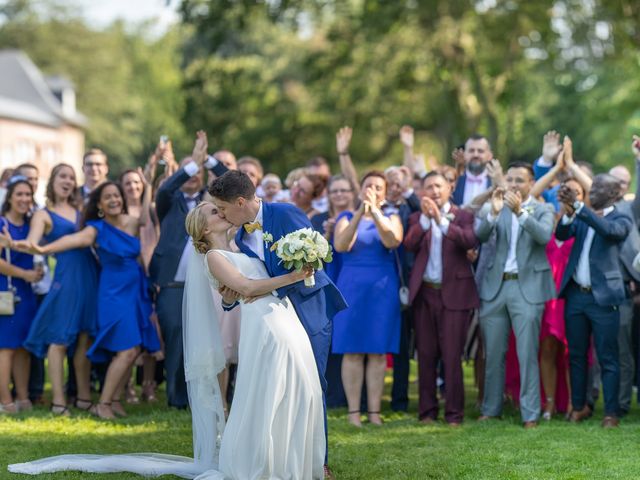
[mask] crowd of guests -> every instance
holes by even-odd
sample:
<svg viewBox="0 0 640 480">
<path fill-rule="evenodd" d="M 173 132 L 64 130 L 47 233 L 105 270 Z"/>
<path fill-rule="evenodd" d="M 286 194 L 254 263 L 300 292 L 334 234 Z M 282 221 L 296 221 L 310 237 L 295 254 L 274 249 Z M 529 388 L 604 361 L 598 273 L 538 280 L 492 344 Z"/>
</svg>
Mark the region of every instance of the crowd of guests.
<svg viewBox="0 0 640 480">
<path fill-rule="evenodd" d="M 333 318 L 332 349 L 326 372 L 328 407 L 347 406 L 349 423 L 360 427 L 364 411 L 372 424 L 382 424 L 381 403 L 386 369 L 393 366 L 392 409 L 408 410 L 409 362 L 414 355 L 418 362 L 419 420 L 428 425 L 439 417 L 439 396 L 444 396 L 444 420 L 453 427 L 462 424 L 465 411 L 462 359 L 473 357 L 482 421 L 501 417 L 506 396 L 518 405 L 526 429 L 563 412 L 574 423 L 591 416 L 601 382 L 604 401 L 603 427 L 615 427 L 630 407 L 635 368 L 633 341 L 634 297 L 640 277 L 633 264 L 639 251 L 640 196 L 628 195 L 632 175 L 622 164 L 594 177 L 590 164 L 574 161 L 571 140 L 551 130 L 543 138 L 542 155 L 532 163 L 514 162 L 503 169 L 486 137 L 474 135 L 452 153 L 453 167 L 413 153 L 414 131 L 405 125 L 398 135 L 404 151 L 402 164 L 358 175 L 349 153 L 352 130 L 345 126 L 335 134 L 340 173 L 332 175 L 327 159 L 316 157 L 284 178 L 266 172 L 258 159 L 221 150 L 208 154 L 202 131 L 191 155 L 177 163 L 169 141 L 161 140 L 144 169 L 128 170 L 110 182 L 107 155 L 99 149 L 88 150 L 83 159 L 84 185 L 78 186 L 74 169 L 65 163 L 54 166 L 47 184 L 45 206 L 34 203 L 39 170 L 28 163 L 2 174 L 3 199 L 0 220 L 0 291 L 15 291 L 15 312 L 0 315 L 0 412 L 11 413 L 29 409 L 42 397 L 45 357 L 52 388 L 51 413 L 69 416 L 70 405 L 108 419 L 127 415 L 122 403 L 139 401 L 131 371 L 137 364 L 143 399 L 153 402 L 158 378 L 165 380 L 168 405 L 181 409 L 189 406 L 183 369 L 182 300 L 187 265 L 192 249 L 184 226 L 187 213 L 206 197 L 206 185 L 229 170 L 239 170 L 250 178 L 264 202 L 291 202 L 307 215 L 312 226 L 330 240 L 336 254 L 326 269 L 350 306 Z M 228 367 L 219 377 L 225 401 L 231 401 L 240 327 L 238 310 L 224 311 L 219 291 L 212 291 L 218 312 Z M 632 150 L 640 167 L 640 139 L 633 137 Z M 65 380 L 65 357 L 70 371 Z"/>
</svg>

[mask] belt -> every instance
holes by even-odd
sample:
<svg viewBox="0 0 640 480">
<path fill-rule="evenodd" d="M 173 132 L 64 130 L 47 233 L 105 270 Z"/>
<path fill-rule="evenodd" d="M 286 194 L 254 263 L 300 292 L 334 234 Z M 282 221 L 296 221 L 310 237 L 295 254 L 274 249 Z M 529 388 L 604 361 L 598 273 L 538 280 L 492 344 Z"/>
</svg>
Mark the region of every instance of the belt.
<svg viewBox="0 0 640 480">
<path fill-rule="evenodd" d="M 184 288 L 185 283 L 183 282 L 170 282 L 165 285 L 162 286 L 161 289 L 166 288 Z"/>
<path fill-rule="evenodd" d="M 438 290 L 442 288 L 442 284 L 440 283 L 436 283 L 425 281 L 423 282 L 426 287 L 433 289 Z"/>
<path fill-rule="evenodd" d="M 503 281 L 512 280 L 517 280 L 518 278 L 518 273 L 503 273 Z"/>
</svg>

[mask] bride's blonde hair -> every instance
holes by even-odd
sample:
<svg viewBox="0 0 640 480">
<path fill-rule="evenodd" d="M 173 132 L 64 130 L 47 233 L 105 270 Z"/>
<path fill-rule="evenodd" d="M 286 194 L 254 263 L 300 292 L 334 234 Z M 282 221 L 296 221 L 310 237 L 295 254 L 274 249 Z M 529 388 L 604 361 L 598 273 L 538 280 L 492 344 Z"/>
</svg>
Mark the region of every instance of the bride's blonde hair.
<svg viewBox="0 0 640 480">
<path fill-rule="evenodd" d="M 207 221 L 206 216 L 202 209 L 207 205 L 213 205 L 207 201 L 199 203 L 193 210 L 191 210 L 188 214 L 185 220 L 185 229 L 190 236 L 197 252 L 204 254 L 209 250 L 209 245 L 207 241 L 204 237 L 204 231 L 207 226 Z"/>
</svg>

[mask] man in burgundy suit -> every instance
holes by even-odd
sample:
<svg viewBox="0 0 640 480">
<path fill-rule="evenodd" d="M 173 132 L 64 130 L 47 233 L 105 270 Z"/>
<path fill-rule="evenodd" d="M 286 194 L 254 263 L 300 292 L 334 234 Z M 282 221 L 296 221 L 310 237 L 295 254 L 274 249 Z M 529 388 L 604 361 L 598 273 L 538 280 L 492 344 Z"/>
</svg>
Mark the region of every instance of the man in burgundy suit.
<svg viewBox="0 0 640 480">
<path fill-rule="evenodd" d="M 436 384 L 438 359 L 442 359 L 444 365 L 445 395 L 445 420 L 451 425 L 457 426 L 462 422 L 464 414 L 464 395 L 462 357 L 471 311 L 480 304 L 471 264 L 467 257 L 467 251 L 475 247 L 478 242 L 474 232 L 474 218 L 472 214 L 455 206 L 450 203 L 451 189 L 449 183 L 441 174 L 432 171 L 423 180 L 424 196 L 421 203 L 421 212 L 416 212 L 410 217 L 408 230 L 403 243 L 408 250 L 415 252 L 415 262 L 409 280 L 410 299 L 414 307 L 414 317 L 419 373 L 419 418 L 422 423 L 434 423 L 438 414 L 437 388 Z"/>
</svg>

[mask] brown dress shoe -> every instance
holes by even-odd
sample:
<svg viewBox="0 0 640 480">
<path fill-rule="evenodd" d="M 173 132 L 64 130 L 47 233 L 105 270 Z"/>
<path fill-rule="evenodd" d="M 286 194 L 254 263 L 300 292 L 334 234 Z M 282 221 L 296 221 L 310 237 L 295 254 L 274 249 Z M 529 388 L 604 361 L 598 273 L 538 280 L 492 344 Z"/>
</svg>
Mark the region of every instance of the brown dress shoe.
<svg viewBox="0 0 640 480">
<path fill-rule="evenodd" d="M 538 424 L 536 421 L 526 421 L 528 422 L 524 422 L 523 427 L 526 429 L 532 429 L 537 428 Z"/>
<path fill-rule="evenodd" d="M 610 428 L 615 428 L 619 427 L 619 420 L 617 417 L 613 416 L 605 416 L 602 422 L 602 427 L 607 429 Z"/>
<path fill-rule="evenodd" d="M 582 421 L 592 416 L 592 410 L 587 404 L 583 409 L 579 410 L 573 410 L 569 416 L 569 421 L 573 423 L 577 423 Z"/>
</svg>

